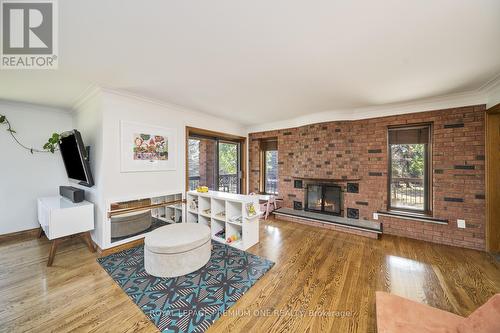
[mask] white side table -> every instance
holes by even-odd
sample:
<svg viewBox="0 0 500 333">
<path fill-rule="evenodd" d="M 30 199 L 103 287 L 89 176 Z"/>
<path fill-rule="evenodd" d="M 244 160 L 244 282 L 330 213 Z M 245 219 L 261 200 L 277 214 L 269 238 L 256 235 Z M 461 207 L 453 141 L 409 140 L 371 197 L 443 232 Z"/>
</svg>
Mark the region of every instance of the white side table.
<svg viewBox="0 0 500 333">
<path fill-rule="evenodd" d="M 40 228 L 39 237 L 43 232 L 52 243 L 48 260 L 47 266 L 51 266 L 53 262 L 57 247 L 60 243 L 71 236 L 81 236 L 92 253 L 96 251 L 90 236 L 90 230 L 94 230 L 94 204 L 87 201 L 78 203 L 74 203 L 68 199 L 60 196 L 48 197 L 38 198 L 37 202 L 38 210 L 38 220 L 40 224 Z"/>
</svg>

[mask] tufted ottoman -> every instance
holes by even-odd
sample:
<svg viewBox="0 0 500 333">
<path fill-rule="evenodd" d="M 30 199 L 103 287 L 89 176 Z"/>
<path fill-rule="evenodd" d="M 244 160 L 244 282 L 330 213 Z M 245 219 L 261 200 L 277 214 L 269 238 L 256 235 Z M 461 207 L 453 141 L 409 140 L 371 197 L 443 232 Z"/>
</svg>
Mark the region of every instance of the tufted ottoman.
<svg viewBox="0 0 500 333">
<path fill-rule="evenodd" d="M 144 263 L 146 272 L 153 276 L 162 277 L 175 277 L 187 274 L 197 270 L 205 265 L 211 257 L 211 232 L 209 227 L 205 225 L 196 223 L 179 223 L 158 228 L 145 235 L 144 256 Z"/>
</svg>

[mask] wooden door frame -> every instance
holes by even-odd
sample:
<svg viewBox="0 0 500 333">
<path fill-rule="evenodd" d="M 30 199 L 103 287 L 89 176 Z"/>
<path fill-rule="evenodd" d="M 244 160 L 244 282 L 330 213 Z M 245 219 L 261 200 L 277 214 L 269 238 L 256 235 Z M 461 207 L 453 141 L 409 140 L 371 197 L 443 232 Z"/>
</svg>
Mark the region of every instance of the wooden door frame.
<svg viewBox="0 0 500 333">
<path fill-rule="evenodd" d="M 500 103 L 486 110 L 485 119 L 485 163 L 486 177 L 485 181 L 486 185 L 486 218 L 485 235 L 486 251 L 491 252 L 500 252 L 500 235 L 493 235 L 492 230 L 494 209 L 498 209 L 498 202 L 494 204 L 494 191 L 499 191 L 499 189 L 493 184 L 495 177 L 500 177 L 500 171 L 497 166 L 489 165 L 494 163 L 491 160 L 491 154 L 493 153 L 494 145 L 491 141 L 490 136 L 491 135 L 489 127 L 492 117 L 500 117 Z M 500 226 L 496 226 L 496 233 L 500 233 Z M 498 211 L 495 215 L 499 215 Z M 500 221 L 496 222 L 500 224 Z"/>
<path fill-rule="evenodd" d="M 189 186 L 189 179 L 188 148 L 188 141 L 190 136 L 194 135 L 202 137 L 216 138 L 222 140 L 233 142 L 237 142 L 240 144 L 241 164 L 241 193 L 246 195 L 247 187 L 247 138 L 241 136 L 230 134 L 209 130 L 194 127 L 186 126 L 185 133 L 185 179 L 186 177 L 185 185 L 185 189 L 187 193 Z"/>
</svg>

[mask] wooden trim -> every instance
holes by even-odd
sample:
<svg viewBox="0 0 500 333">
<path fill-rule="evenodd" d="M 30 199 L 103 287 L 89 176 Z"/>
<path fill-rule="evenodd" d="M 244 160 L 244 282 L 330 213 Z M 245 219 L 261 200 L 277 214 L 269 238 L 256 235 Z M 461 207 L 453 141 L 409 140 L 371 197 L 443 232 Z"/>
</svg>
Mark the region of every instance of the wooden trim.
<svg viewBox="0 0 500 333">
<path fill-rule="evenodd" d="M 35 228 L 11 233 L 0 235 L 0 242 L 2 242 L 16 239 L 29 238 L 37 238 L 39 233 L 40 227 Z"/>
<path fill-rule="evenodd" d="M 493 114 L 500 113 L 500 103 L 486 110 L 486 113 L 489 114 Z"/>
<path fill-rule="evenodd" d="M 485 191 L 486 197 L 486 222 L 485 229 L 486 251 L 491 252 L 500 252 L 500 206 L 497 204 L 500 197 L 500 189 L 497 187 L 500 182 L 500 170 L 497 164 L 499 158 L 500 134 L 498 133 L 500 126 L 500 103 L 486 111 L 485 120 L 485 153 L 486 187 Z"/>
<path fill-rule="evenodd" d="M 259 146 L 259 193 L 265 193 L 265 150 L 262 150 Z"/>
<path fill-rule="evenodd" d="M 246 137 L 230 134 L 209 130 L 194 127 L 186 126 L 185 133 L 185 190 L 187 191 L 189 187 L 189 178 L 188 169 L 189 171 L 188 162 L 188 143 L 189 137 L 193 135 L 203 137 L 214 138 L 231 142 L 236 142 L 240 144 L 241 156 L 241 193 L 247 193 L 247 139 Z"/>
<path fill-rule="evenodd" d="M 241 173 L 242 171 L 241 180 L 241 193 L 244 194 L 248 194 L 247 187 L 247 163 L 248 165 L 247 156 L 247 149 L 246 138 L 244 138 L 242 143 L 241 141 L 240 143 L 241 155 Z"/>
<path fill-rule="evenodd" d="M 144 206 L 139 206 L 127 208 L 124 208 L 111 211 L 108 212 L 108 218 L 111 218 L 112 216 L 125 214 L 127 213 L 145 210 L 148 210 L 163 207 L 174 205 L 180 203 L 184 203 L 187 201 L 183 199 L 181 200 L 175 200 L 156 204 L 152 204 Z"/>
<path fill-rule="evenodd" d="M 128 249 L 144 244 L 144 238 L 139 238 L 141 239 L 134 240 L 130 242 L 113 247 L 106 249 L 97 248 L 98 257 L 104 257 L 114 253 L 120 252 L 124 250 Z"/>
<path fill-rule="evenodd" d="M 279 154 L 278 137 L 266 137 L 268 138 L 263 138 L 259 140 L 259 193 L 264 194 L 268 194 L 265 187 L 266 173 L 266 155 L 265 157 L 267 151 L 277 151 Z M 276 142 L 276 149 L 268 149 L 266 142 Z M 279 162 L 279 155 L 278 159 Z"/>
<path fill-rule="evenodd" d="M 192 134 L 202 136 L 216 138 L 231 141 L 246 141 L 246 137 L 245 137 L 214 131 L 198 128 L 186 126 L 187 137 Z"/>
</svg>

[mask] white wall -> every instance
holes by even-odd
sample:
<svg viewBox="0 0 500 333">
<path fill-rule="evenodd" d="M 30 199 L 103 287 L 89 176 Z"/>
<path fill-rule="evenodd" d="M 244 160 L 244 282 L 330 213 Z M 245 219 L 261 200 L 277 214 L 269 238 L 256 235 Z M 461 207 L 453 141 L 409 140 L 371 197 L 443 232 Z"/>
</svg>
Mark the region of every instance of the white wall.
<svg viewBox="0 0 500 333">
<path fill-rule="evenodd" d="M 84 189 L 86 200 L 94 203 L 95 222 L 103 219 L 104 206 L 103 191 L 104 187 L 103 178 L 103 135 L 102 96 L 99 90 L 92 91 L 74 107 L 73 116 L 75 128 L 81 132 L 83 142 L 85 146 L 90 146 L 90 167 L 94 179 L 95 185 L 90 188 L 73 183 L 72 186 L 78 187 Z M 102 235 L 101 224 L 95 223 L 95 228 L 92 234 L 93 240 L 100 244 Z"/>
<path fill-rule="evenodd" d="M 57 195 L 59 191 L 59 185 L 68 185 L 68 180 L 60 153 L 39 153 L 31 154 L 16 144 L 3 125 L 0 125 L 0 234 L 4 234 L 31 229 L 38 227 L 36 204 L 36 197 Z M 18 137 L 25 145 L 40 149 L 52 133 L 65 131 L 73 129 L 72 118 L 70 111 L 27 104 L 0 101 L 0 114 L 6 115 L 12 126 L 17 132 Z"/>
<path fill-rule="evenodd" d="M 240 124 L 176 106 L 108 90 L 101 90 L 97 93 L 92 93 L 77 105 L 73 114 L 75 126 L 81 132 L 85 144 L 91 146 L 91 166 L 96 184 L 92 189 L 86 189 L 87 199 L 96 205 L 96 221 L 95 230 L 92 235 L 95 242 L 102 248 L 108 247 L 109 228 L 106 227 L 106 203 L 111 200 L 116 200 L 146 197 L 151 195 L 173 191 L 185 191 L 185 127 L 189 126 L 238 135 L 245 136 L 247 132 Z M 177 129 L 177 143 L 176 148 L 177 166 L 175 171 L 143 172 L 132 172 L 122 173 L 120 166 L 120 124 L 121 120 Z"/>
<path fill-rule="evenodd" d="M 185 185 L 185 127 L 190 126 L 232 134 L 246 136 L 246 130 L 237 123 L 175 106 L 108 91 L 103 93 L 103 120 L 104 148 L 103 152 L 104 160 L 104 182 L 105 190 L 104 194 L 107 199 L 111 198 L 138 195 L 138 196 L 164 192 L 166 190 L 175 190 L 184 191 Z M 121 173 L 120 168 L 120 123 L 123 120 L 176 129 L 177 131 L 177 167 L 175 171 L 148 172 L 133 172 Z"/>
</svg>

